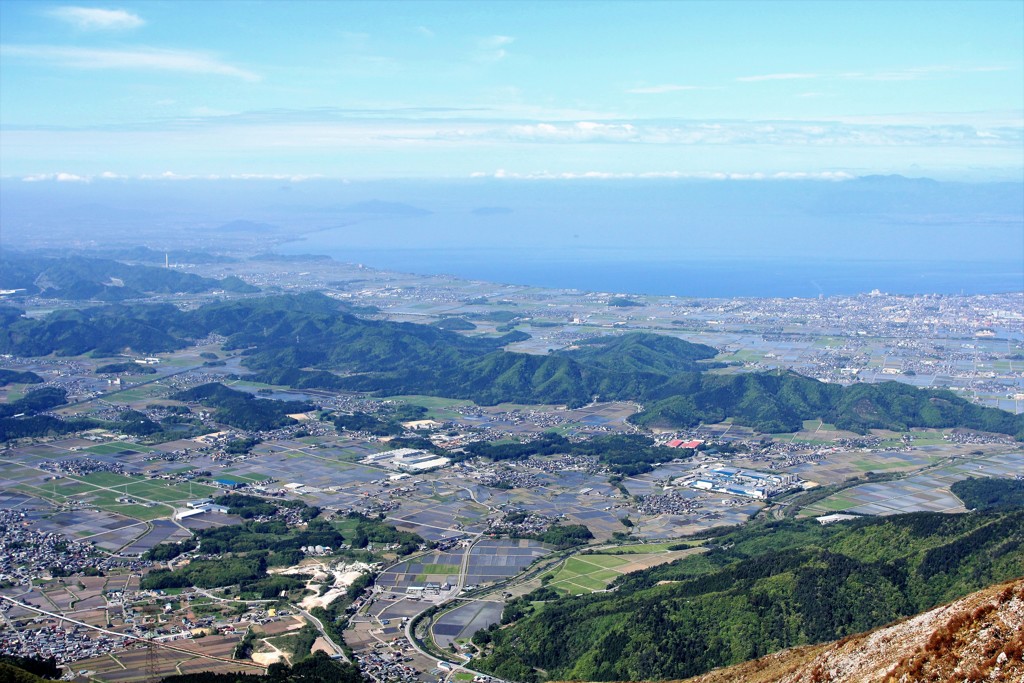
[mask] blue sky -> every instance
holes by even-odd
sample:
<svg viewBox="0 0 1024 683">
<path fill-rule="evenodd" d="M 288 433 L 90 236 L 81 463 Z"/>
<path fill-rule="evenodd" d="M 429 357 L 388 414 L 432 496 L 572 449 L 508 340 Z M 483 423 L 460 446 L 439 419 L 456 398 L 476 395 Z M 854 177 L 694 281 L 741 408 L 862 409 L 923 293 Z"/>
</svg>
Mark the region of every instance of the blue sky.
<svg viewBox="0 0 1024 683">
<path fill-rule="evenodd" d="M 1024 170 L 1024 2 L 553 2 L 179 2 L 55 3 L 0 0 L 0 177 L 77 180 L 107 177 L 233 177 L 256 176 L 365 178 L 566 177 L 844 177 L 888 172 L 968 180 L 1021 179 Z"/>
</svg>

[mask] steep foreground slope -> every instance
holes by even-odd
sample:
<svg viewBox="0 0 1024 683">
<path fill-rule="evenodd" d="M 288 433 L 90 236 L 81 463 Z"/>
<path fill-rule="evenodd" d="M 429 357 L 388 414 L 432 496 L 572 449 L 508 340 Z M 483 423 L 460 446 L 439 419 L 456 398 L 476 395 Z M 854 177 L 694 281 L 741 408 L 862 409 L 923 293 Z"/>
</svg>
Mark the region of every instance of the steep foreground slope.
<svg viewBox="0 0 1024 683">
<path fill-rule="evenodd" d="M 543 671 L 550 680 L 680 680 L 798 646 L 824 644 L 930 610 L 984 588 L 1024 576 L 1024 509 L 960 514 L 916 513 L 879 518 L 864 518 L 823 526 L 815 520 L 756 522 L 718 534 L 706 543 L 707 552 L 617 578 L 610 592 L 559 598 L 542 603 L 513 623 L 490 633 L 491 640 L 473 668 L 511 680 L 532 683 Z"/>
<path fill-rule="evenodd" d="M 897 623 L 827 644 L 788 649 L 755 660 L 687 679 L 686 683 L 897 683 L 1005 681 L 1015 683 L 1024 682 L 1024 579 L 1016 579 L 978 592 Z"/>
</svg>

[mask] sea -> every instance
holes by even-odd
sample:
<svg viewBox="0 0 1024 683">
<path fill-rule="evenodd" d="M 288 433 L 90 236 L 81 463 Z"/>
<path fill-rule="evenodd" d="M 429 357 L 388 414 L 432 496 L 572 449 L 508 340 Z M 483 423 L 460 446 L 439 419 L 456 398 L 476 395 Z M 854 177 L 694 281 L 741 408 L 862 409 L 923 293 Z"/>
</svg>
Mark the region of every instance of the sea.
<svg viewBox="0 0 1024 683">
<path fill-rule="evenodd" d="M 689 258 L 643 250 L 571 250 L 422 248 L 371 249 L 351 248 L 319 242 L 314 250 L 300 242 L 285 246 L 284 253 L 313 253 L 330 256 L 338 261 L 398 272 L 452 276 L 495 283 L 626 294 L 711 298 L 809 298 L 856 295 L 876 291 L 891 294 L 994 294 L 1024 291 L 1024 254 L 1020 261 L 821 260 L 810 258 Z"/>
</svg>

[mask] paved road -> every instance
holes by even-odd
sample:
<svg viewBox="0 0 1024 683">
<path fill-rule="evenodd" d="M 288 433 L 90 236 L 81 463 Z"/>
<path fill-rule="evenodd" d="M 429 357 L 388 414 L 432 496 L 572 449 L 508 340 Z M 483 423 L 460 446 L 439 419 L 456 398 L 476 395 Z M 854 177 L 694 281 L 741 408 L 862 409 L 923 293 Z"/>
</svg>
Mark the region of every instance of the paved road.
<svg viewBox="0 0 1024 683">
<path fill-rule="evenodd" d="M 315 616 L 295 605 L 297 610 L 316 627 L 321 637 L 323 637 L 335 652 L 334 653 L 339 656 L 347 663 L 351 663 L 344 651 L 327 633 L 322 622 Z"/>
</svg>

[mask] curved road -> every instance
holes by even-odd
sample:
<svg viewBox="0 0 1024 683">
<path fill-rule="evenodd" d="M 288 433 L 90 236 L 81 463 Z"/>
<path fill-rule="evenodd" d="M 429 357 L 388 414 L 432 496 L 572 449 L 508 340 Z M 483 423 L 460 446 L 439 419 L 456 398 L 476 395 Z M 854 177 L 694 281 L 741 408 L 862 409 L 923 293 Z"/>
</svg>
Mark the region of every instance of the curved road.
<svg viewBox="0 0 1024 683">
<path fill-rule="evenodd" d="M 322 622 L 316 617 L 295 605 L 295 607 L 298 611 L 317 628 L 320 635 L 331 647 L 334 651 L 335 655 L 339 655 L 346 663 L 351 663 L 344 651 L 327 633 Z"/>
</svg>

